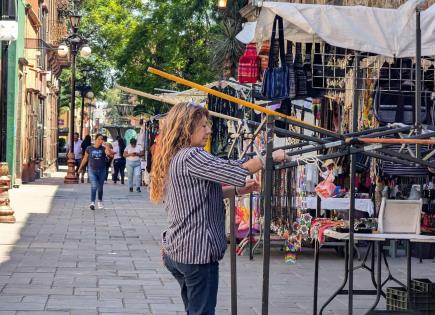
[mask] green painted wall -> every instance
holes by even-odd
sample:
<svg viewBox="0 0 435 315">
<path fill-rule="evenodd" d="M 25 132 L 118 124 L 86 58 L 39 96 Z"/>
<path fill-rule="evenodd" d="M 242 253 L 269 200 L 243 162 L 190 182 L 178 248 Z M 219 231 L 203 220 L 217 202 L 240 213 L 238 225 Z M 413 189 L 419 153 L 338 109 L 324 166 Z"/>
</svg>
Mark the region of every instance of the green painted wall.
<svg viewBox="0 0 435 315">
<path fill-rule="evenodd" d="M 26 20 L 25 11 L 25 3 L 21 0 L 19 0 L 17 9 L 18 15 L 18 37 L 17 41 L 11 42 L 8 52 L 8 77 L 7 100 L 7 160 L 9 165 L 9 169 L 12 180 L 12 186 L 15 182 L 16 138 L 16 119 L 18 91 L 18 59 L 24 56 L 25 18 Z"/>
</svg>

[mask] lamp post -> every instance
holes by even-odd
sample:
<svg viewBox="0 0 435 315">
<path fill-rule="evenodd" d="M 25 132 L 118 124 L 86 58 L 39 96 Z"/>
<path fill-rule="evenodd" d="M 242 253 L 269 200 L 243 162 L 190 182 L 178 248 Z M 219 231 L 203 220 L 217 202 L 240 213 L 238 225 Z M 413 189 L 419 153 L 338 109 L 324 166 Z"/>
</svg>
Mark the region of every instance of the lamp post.
<svg viewBox="0 0 435 315">
<path fill-rule="evenodd" d="M 80 138 L 83 139 L 83 135 L 84 125 L 83 127 L 84 116 L 85 98 L 92 99 L 93 99 L 94 95 L 92 91 L 91 90 L 92 88 L 88 85 L 80 85 L 76 87 L 76 90 L 80 92 L 80 94 L 82 101 L 81 110 L 80 129 Z"/>
<path fill-rule="evenodd" d="M 75 113 L 76 67 L 76 59 L 79 49 L 81 57 L 86 58 L 90 56 L 91 50 L 87 45 L 87 40 L 78 34 L 78 32 L 80 25 L 81 16 L 77 14 L 71 14 L 69 17 L 70 25 L 72 30 L 72 34 L 64 40 L 65 44 L 60 46 L 58 52 L 61 57 L 66 57 L 70 52 L 71 62 L 71 105 L 70 109 L 69 134 L 69 142 L 70 146 L 68 156 L 68 169 L 67 174 L 64 179 L 65 184 L 78 184 L 78 177 L 75 171 L 74 139 Z"/>
<path fill-rule="evenodd" d="M 94 126 L 93 119 L 93 114 L 96 107 L 96 101 L 94 98 L 88 105 L 89 117 L 89 121 L 88 119 L 89 125 L 89 133 L 92 139 L 93 135 L 93 130 Z"/>
</svg>

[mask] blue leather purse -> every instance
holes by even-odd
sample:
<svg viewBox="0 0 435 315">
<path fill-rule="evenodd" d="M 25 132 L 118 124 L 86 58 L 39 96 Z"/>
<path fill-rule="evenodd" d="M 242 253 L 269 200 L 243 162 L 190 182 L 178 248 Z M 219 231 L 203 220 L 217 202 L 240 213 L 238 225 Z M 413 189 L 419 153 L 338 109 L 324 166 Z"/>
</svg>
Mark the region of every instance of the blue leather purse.
<svg viewBox="0 0 435 315">
<path fill-rule="evenodd" d="M 278 25 L 279 46 L 279 50 L 281 65 L 281 67 L 274 67 L 273 63 L 274 59 L 274 50 L 270 48 L 268 68 L 265 71 L 263 76 L 262 95 L 265 99 L 274 100 L 279 100 L 284 99 L 289 97 L 289 69 L 286 63 L 284 47 L 284 40 L 283 21 L 282 17 L 276 15 L 274 20 L 272 34 L 270 43 L 274 43 L 276 35 L 276 26 Z"/>
</svg>

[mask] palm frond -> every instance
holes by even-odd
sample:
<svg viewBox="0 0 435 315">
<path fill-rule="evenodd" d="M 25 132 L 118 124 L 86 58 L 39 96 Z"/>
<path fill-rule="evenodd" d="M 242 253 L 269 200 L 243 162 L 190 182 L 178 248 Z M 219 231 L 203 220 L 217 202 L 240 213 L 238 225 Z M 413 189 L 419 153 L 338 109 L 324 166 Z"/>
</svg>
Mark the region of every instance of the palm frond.
<svg viewBox="0 0 435 315">
<path fill-rule="evenodd" d="M 218 69 L 223 69 L 224 65 L 228 63 L 231 67 L 232 74 L 235 74 L 238 61 L 240 57 L 243 53 L 244 45 L 236 39 L 236 35 L 238 34 L 241 29 L 242 25 L 240 20 L 226 19 L 218 24 L 218 32 L 213 36 L 212 43 L 212 59 L 211 61 L 212 65 Z"/>
</svg>

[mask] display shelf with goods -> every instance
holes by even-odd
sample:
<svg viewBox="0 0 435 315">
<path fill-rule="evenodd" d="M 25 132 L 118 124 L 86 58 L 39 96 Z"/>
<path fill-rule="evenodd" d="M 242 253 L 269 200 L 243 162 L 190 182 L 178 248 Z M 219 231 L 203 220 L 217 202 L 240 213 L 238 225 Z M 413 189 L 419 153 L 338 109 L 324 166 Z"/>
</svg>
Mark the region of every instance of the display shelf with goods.
<svg viewBox="0 0 435 315">
<path fill-rule="evenodd" d="M 301 98 L 305 99 L 311 96 L 313 103 L 312 113 L 316 120 L 307 122 L 305 108 L 292 108 L 284 113 L 223 93 L 154 69 L 149 69 L 153 73 L 230 102 L 233 106 L 242 105 L 267 115 L 267 122 L 261 128 L 265 132 L 263 136 L 264 150 L 247 154 L 266 154 L 266 169 L 262 172 L 263 182 L 262 203 L 259 211 L 264 214 L 262 231 L 263 253 L 263 280 L 262 313 L 269 314 L 269 288 L 271 228 L 278 234 L 290 237 L 287 233 L 294 223 L 298 224 L 296 238 L 298 242 L 306 236 L 305 229 L 316 231 L 309 236 L 315 239 L 320 235 L 332 238 L 337 234 L 327 234 L 334 227 L 346 235 L 346 239 L 339 239 L 347 244 L 345 252 L 346 274 L 348 289 L 339 293 L 348 295 L 348 312 L 352 315 L 354 296 L 359 293 L 354 287 L 354 244 L 360 239 L 372 241 L 376 234 L 367 233 L 376 229 L 375 220 L 356 219 L 357 196 L 371 197 L 373 207 L 366 207 L 367 212 L 377 216 L 382 197 L 419 199 L 418 193 L 425 192 L 413 185 L 429 183 L 430 175 L 428 168 L 433 168 L 435 163 L 432 159 L 433 125 L 423 125 L 424 107 L 422 84 L 430 80 L 430 74 L 423 70 L 419 40 L 409 43 L 416 52 L 398 59 L 415 57 L 416 65 L 401 65 L 398 71 L 390 71 L 395 68 L 383 63 L 379 69 L 390 86 L 402 78 L 394 76 L 385 78 L 386 73 L 416 73 L 408 79 L 416 88 L 406 92 L 415 94 L 415 102 L 410 104 L 413 109 L 407 117 L 416 117 L 412 121 L 404 119 L 400 124 L 381 121 L 387 116 L 374 113 L 376 86 L 374 68 L 364 68 L 364 62 L 379 52 L 370 50 L 370 31 L 365 35 L 366 51 L 358 51 L 353 47 L 342 46 L 351 57 L 347 59 L 346 72 L 342 74 L 324 72 L 319 76 L 316 66 L 329 66 L 324 55 L 299 56 L 295 60 L 308 66 L 298 68 L 311 72 L 311 86 Z M 316 197 L 316 190 L 307 192 L 305 178 L 303 184 L 298 180 L 303 165 L 322 166 L 322 161 L 333 159 L 336 166 L 333 184 L 342 187 L 332 190 L 332 185 L 326 185 L 322 192 L 325 201 Z M 341 221 L 321 217 L 321 204 L 330 202 L 336 207 L 333 196 L 349 197 L 347 211 L 336 214 L 346 220 Z M 276 132 L 282 133 L 295 140 L 280 147 L 287 149 L 288 162 L 274 166 L 270 160 L 271 153 L 279 147 L 273 147 Z M 415 1 L 410 1 L 405 10 L 394 11 L 394 16 L 405 14 L 417 27 L 410 38 L 419 38 L 419 24 L 420 12 Z M 317 301 L 319 289 L 318 282 L 320 261 L 319 256 L 320 242 L 315 241 L 315 246 L 313 315 L 318 313 Z M 293 41 L 292 48 L 298 54 L 316 51 L 319 38 L 310 46 L 291 37 L 293 31 L 289 28 L 285 38 Z M 404 240 L 407 247 L 407 262 L 410 258 L 411 243 L 429 242 L 434 237 L 404 236 L 395 235 L 385 239 Z M 273 20 L 280 6 L 291 6 L 291 10 L 300 10 L 305 5 L 284 3 L 277 4 L 267 3 L 263 9 L 269 21 Z M 376 263 L 380 271 L 382 240 L 371 245 L 372 265 L 367 267 L 373 270 Z M 346 78 L 339 86 L 324 86 L 320 89 L 316 89 L 319 77 L 321 82 L 332 82 L 339 76 Z M 408 167 L 408 174 L 390 176 L 391 165 Z M 381 281 L 375 281 L 377 285 L 374 292 L 377 296 L 374 307 L 382 294 Z M 410 288 L 411 264 L 407 263 L 407 288 Z M 287 123 L 288 128 L 276 128 L 275 121 Z M 288 259 L 292 260 L 294 250 L 298 243 L 293 243 Z M 314 208 L 311 212 L 314 222 L 308 217 L 308 203 Z M 337 51 L 332 41 L 321 39 Z M 412 177 L 412 170 L 422 172 L 418 177 Z M 288 195 L 283 196 L 281 186 L 286 186 Z M 423 24 L 430 29 L 431 24 L 425 19 Z M 426 107 L 426 118 L 431 117 L 430 110 Z M 429 47 L 426 36 L 422 47 Z M 381 160 L 391 163 L 387 169 Z M 235 288 L 232 292 L 233 302 L 237 293 Z M 294 18 L 283 12 L 284 19 Z M 259 22 L 264 28 L 272 25 Z M 366 234 L 355 233 L 356 229 Z M 378 9 L 370 9 L 376 14 Z M 289 27 L 287 20 L 283 26 Z M 390 92 L 396 91 L 389 87 Z M 394 148 L 399 143 L 399 149 Z M 392 280 L 390 273 L 388 279 Z"/>
</svg>

